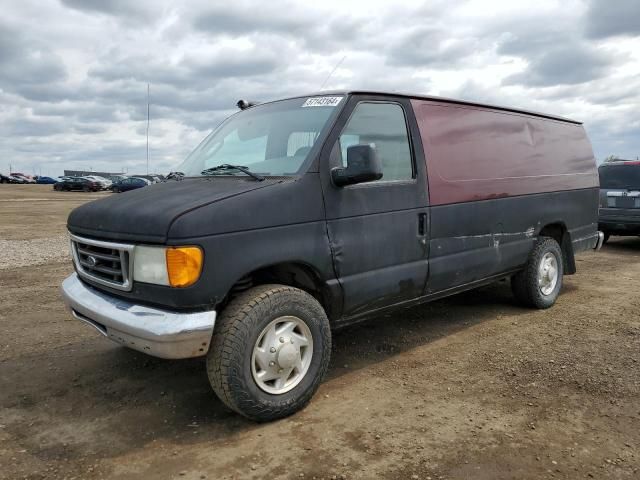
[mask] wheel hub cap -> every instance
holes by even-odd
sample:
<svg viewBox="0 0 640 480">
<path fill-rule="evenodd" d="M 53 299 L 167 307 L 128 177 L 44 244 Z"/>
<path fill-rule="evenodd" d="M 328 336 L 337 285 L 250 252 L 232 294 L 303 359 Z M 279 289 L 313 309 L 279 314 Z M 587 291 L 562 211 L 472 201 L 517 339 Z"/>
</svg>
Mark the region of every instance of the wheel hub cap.
<svg viewBox="0 0 640 480">
<path fill-rule="evenodd" d="M 550 295 L 554 290 L 558 281 L 558 262 L 556 257 L 552 252 L 547 252 L 542 258 L 538 270 L 538 285 L 540 290 L 543 295 Z"/>
<path fill-rule="evenodd" d="M 301 382 L 308 371 L 313 353 L 313 341 L 310 329 L 302 319 L 294 316 L 283 316 L 272 321 L 263 329 L 257 339 L 252 352 L 251 366 L 253 378 L 259 388 L 270 394 L 282 394 L 288 392 Z"/>
<path fill-rule="evenodd" d="M 282 369 L 289 368 L 293 368 L 298 357 L 300 357 L 300 349 L 295 347 L 292 343 L 285 343 L 277 352 L 276 357 L 278 366 Z"/>
</svg>

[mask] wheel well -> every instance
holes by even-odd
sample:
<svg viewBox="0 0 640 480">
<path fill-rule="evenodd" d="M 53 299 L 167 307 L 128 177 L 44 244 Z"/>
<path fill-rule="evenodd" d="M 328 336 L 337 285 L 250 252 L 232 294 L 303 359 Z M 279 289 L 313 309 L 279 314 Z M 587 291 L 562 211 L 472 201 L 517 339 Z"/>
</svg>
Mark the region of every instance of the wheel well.
<svg viewBox="0 0 640 480">
<path fill-rule="evenodd" d="M 231 288 L 224 303 L 226 303 L 243 291 L 258 285 L 273 283 L 291 286 L 305 291 L 313 296 L 323 307 L 329 319 L 334 318 L 335 307 L 330 289 L 314 268 L 304 263 L 292 262 L 286 262 L 258 269 L 240 278 Z"/>
<path fill-rule="evenodd" d="M 573 247 L 569 232 L 568 232 L 564 223 L 555 223 L 544 226 L 541 230 L 538 236 L 543 236 L 550 237 L 556 240 L 560 246 L 563 254 L 563 261 L 564 273 L 567 275 L 573 275 L 576 271 L 575 261 Z"/>
</svg>

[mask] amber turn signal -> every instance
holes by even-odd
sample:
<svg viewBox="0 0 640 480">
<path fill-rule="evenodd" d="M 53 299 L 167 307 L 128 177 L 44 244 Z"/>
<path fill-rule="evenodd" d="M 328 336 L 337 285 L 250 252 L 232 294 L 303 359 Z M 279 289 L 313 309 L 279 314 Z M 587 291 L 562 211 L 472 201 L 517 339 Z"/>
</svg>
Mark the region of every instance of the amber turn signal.
<svg viewBox="0 0 640 480">
<path fill-rule="evenodd" d="M 166 262 L 169 284 L 173 287 L 186 287 L 195 283 L 200 276 L 202 270 L 203 258 L 202 250 L 198 247 L 190 246 L 188 247 L 170 247 L 166 249 Z"/>
</svg>

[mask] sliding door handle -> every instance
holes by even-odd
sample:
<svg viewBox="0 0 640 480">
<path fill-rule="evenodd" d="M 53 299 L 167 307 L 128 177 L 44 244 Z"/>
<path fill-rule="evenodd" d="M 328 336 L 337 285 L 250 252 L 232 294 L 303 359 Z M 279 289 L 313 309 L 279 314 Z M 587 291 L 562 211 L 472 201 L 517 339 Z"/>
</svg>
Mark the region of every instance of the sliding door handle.
<svg viewBox="0 0 640 480">
<path fill-rule="evenodd" d="M 418 214 L 418 235 L 422 237 L 426 235 L 427 223 L 427 214 L 425 213 L 422 213 Z"/>
</svg>

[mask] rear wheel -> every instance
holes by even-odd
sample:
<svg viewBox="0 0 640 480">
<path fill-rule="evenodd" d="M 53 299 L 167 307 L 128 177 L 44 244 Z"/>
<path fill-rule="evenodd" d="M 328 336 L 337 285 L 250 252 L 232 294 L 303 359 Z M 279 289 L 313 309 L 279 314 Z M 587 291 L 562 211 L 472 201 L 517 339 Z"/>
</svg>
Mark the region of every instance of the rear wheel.
<svg viewBox="0 0 640 480">
<path fill-rule="evenodd" d="M 309 401 L 317 389 L 328 368 L 331 350 L 331 336 L 328 319 L 322 307 L 314 297 L 299 289 L 281 285 L 266 285 L 253 288 L 243 293 L 230 302 L 217 321 L 207 359 L 207 371 L 212 387 L 220 399 L 231 409 L 253 420 L 268 421 L 288 416 L 303 408 Z"/>
<path fill-rule="evenodd" d="M 609 232 L 604 232 L 603 245 L 607 243 L 609 241 L 610 237 L 611 236 Z"/>
<path fill-rule="evenodd" d="M 534 308 L 543 309 L 551 307 L 555 302 L 562 287 L 563 275 L 563 260 L 561 248 L 554 238 L 546 237 L 541 237 L 536 242 L 524 269 L 512 277 L 511 284 L 514 295 L 523 305 Z"/>
</svg>

